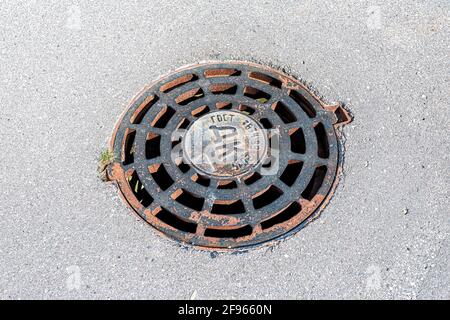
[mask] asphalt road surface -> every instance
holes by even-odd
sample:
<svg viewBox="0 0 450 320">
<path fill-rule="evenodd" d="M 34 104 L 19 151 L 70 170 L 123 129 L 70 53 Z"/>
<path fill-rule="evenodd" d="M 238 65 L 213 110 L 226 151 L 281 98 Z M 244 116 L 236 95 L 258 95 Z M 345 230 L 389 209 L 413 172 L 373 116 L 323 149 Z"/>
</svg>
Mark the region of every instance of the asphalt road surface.
<svg viewBox="0 0 450 320">
<path fill-rule="evenodd" d="M 0 299 L 118 298 L 251 299 L 379 298 L 384 299 L 450 298 L 449 177 L 449 74 L 450 5 L 448 1 L 159 1 L 1 1 L 0 6 L 0 243 Z M 201 61 L 228 59 L 251 60 L 283 69 L 300 78 L 329 102 L 343 102 L 354 115 L 354 121 L 345 127 L 345 152 L 344 175 L 331 202 L 319 218 L 294 236 L 276 246 L 238 254 L 204 252 L 182 247 L 158 235 L 122 203 L 113 184 L 102 183 L 97 175 L 97 161 L 102 150 L 106 149 L 114 124 L 129 101 L 146 83 L 180 66 Z"/>
</svg>

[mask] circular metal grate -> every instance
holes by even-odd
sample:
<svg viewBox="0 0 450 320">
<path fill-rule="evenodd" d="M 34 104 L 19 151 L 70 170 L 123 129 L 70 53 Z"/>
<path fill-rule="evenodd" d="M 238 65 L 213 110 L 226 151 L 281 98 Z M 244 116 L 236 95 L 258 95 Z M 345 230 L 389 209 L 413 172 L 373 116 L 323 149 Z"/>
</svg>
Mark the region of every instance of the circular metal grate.
<svg viewBox="0 0 450 320">
<path fill-rule="evenodd" d="M 339 167 L 339 149 L 335 127 L 351 121 L 348 114 L 341 106 L 326 106 L 294 78 L 273 69 L 252 63 L 232 61 L 225 63 L 205 63 L 183 68 L 150 84 L 133 101 L 120 118 L 112 137 L 111 146 L 115 161 L 108 167 L 108 178 L 116 181 L 124 200 L 146 221 L 164 234 L 179 241 L 201 247 L 219 249 L 236 248 L 260 244 L 297 230 L 325 205 L 333 187 Z M 236 133 L 242 143 L 242 152 L 228 165 L 191 161 L 198 156 L 193 151 L 197 146 L 202 154 L 202 146 L 223 137 L 218 132 Z M 201 144 L 194 139 L 197 135 L 201 137 Z M 232 150 L 239 150 L 235 143 Z"/>
</svg>

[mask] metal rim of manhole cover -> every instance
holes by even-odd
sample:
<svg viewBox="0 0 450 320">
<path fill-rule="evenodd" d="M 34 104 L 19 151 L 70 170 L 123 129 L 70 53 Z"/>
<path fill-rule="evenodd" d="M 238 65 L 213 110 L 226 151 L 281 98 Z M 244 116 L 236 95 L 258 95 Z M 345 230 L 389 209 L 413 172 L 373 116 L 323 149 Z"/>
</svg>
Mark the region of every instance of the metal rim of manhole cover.
<svg viewBox="0 0 450 320">
<path fill-rule="evenodd" d="M 114 159 L 107 169 L 108 178 L 116 182 L 123 199 L 138 215 L 163 234 L 181 242 L 201 248 L 220 250 L 246 248 L 280 239 L 297 231 L 320 212 L 327 203 L 336 185 L 341 163 L 338 126 L 348 123 L 351 119 L 349 114 L 341 105 L 327 105 L 296 79 L 272 68 L 253 63 L 238 61 L 208 62 L 184 67 L 153 82 L 137 95 L 121 116 L 113 133 L 110 146 Z"/>
</svg>

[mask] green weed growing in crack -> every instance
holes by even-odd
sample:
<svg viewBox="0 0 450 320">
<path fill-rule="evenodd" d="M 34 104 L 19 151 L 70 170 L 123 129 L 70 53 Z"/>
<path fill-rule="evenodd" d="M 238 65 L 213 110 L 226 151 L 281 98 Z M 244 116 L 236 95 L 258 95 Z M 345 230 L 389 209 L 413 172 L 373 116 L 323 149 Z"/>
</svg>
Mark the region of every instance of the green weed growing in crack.
<svg viewBox="0 0 450 320">
<path fill-rule="evenodd" d="M 112 164 L 114 161 L 114 155 L 112 151 L 108 150 L 104 150 L 101 154 L 99 160 L 98 166 L 98 170 L 100 177 L 103 181 L 108 181 L 107 170 L 108 165 Z"/>
</svg>

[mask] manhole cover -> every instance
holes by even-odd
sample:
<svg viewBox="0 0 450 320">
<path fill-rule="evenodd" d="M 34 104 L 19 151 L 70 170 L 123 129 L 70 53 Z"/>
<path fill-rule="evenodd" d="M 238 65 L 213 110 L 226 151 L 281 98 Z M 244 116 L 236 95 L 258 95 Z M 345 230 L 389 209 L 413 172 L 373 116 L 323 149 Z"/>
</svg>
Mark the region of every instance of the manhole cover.
<svg viewBox="0 0 450 320">
<path fill-rule="evenodd" d="M 233 62 L 223 63 L 206 63 L 183 68 L 152 83 L 137 96 L 121 117 L 113 134 L 111 146 L 115 161 L 108 167 L 108 178 L 116 181 L 125 201 L 144 219 L 159 231 L 179 241 L 206 248 L 227 249 L 256 245 L 296 231 L 324 207 L 334 185 L 339 166 L 339 148 L 335 128 L 350 121 L 348 113 L 341 106 L 326 106 L 294 78 L 273 69 L 255 63 Z"/>
</svg>

